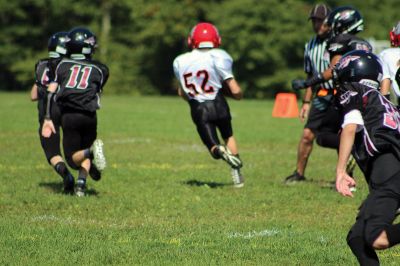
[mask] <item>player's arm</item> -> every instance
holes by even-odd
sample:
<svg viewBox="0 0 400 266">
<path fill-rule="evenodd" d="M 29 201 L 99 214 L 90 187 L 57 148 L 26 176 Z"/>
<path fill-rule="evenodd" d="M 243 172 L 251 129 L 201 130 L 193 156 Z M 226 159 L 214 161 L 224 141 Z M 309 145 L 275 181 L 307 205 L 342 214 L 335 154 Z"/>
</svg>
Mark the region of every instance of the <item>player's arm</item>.
<svg viewBox="0 0 400 266">
<path fill-rule="evenodd" d="M 338 161 L 336 169 L 336 190 L 344 196 L 348 196 L 352 197 L 353 195 L 350 188 L 355 186 L 356 184 L 353 178 L 350 177 L 346 172 L 346 167 L 348 159 L 349 159 L 354 142 L 357 129 L 357 123 L 350 123 L 345 125 L 341 133 L 340 137 L 340 141 L 339 154 Z"/>
<path fill-rule="evenodd" d="M 31 89 L 30 95 L 31 101 L 37 101 L 38 99 L 38 88 L 37 84 L 34 84 Z"/>
<path fill-rule="evenodd" d="M 386 78 L 381 81 L 381 86 L 380 90 L 381 94 L 389 100 L 390 100 L 390 92 L 391 82 L 390 78 Z"/>
<path fill-rule="evenodd" d="M 240 100 L 243 98 L 243 93 L 237 81 L 233 78 L 230 78 L 224 81 L 224 86 L 229 90 L 228 92 L 229 94 L 227 95 L 233 98 L 233 99 Z"/>
</svg>

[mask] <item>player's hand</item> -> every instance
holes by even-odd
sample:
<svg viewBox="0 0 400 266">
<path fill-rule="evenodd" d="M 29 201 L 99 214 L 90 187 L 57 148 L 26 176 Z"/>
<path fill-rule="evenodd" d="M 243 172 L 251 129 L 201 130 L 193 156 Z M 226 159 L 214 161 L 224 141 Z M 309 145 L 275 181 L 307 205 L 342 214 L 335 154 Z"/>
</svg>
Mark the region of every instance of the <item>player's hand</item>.
<svg viewBox="0 0 400 266">
<path fill-rule="evenodd" d="M 302 123 L 303 122 L 307 119 L 309 113 L 310 107 L 310 103 L 304 103 L 301 108 L 299 115 L 299 117 Z"/>
<path fill-rule="evenodd" d="M 355 189 L 356 184 L 355 180 L 351 177 L 345 172 L 341 172 L 343 173 L 338 173 L 336 177 L 336 188 L 338 192 L 344 196 L 349 197 L 353 197 L 352 190 L 354 187 Z"/>
<path fill-rule="evenodd" d="M 45 119 L 43 123 L 42 130 L 41 134 L 42 134 L 43 137 L 48 138 L 52 135 L 50 134 L 55 134 L 56 132 L 54 125 L 52 121 L 52 120 Z"/>
<path fill-rule="evenodd" d="M 307 87 L 305 83 L 307 82 L 304 80 L 298 79 L 294 79 L 296 80 L 292 80 L 292 89 L 295 90 L 299 90 L 303 89 Z"/>
</svg>

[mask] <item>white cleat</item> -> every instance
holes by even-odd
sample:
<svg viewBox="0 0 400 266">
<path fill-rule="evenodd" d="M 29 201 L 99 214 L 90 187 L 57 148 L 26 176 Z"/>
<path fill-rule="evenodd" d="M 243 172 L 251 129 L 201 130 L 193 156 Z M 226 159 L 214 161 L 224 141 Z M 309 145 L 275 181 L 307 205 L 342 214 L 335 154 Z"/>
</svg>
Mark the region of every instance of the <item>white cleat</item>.
<svg viewBox="0 0 400 266">
<path fill-rule="evenodd" d="M 222 159 L 226 161 L 231 167 L 236 168 L 241 168 L 242 166 L 242 162 L 238 156 L 232 154 L 231 152 L 226 146 L 222 145 L 218 145 L 217 148 Z"/>
<path fill-rule="evenodd" d="M 241 174 L 240 169 L 236 168 L 232 168 L 231 171 L 231 175 L 233 180 L 233 184 L 235 188 L 242 188 L 244 185 L 244 176 Z"/>
<path fill-rule="evenodd" d="M 92 161 L 93 163 L 99 171 L 101 171 L 105 169 L 106 165 L 106 160 L 104 154 L 103 147 L 104 145 L 101 139 L 96 139 L 90 148 L 93 155 L 93 159 Z"/>
</svg>

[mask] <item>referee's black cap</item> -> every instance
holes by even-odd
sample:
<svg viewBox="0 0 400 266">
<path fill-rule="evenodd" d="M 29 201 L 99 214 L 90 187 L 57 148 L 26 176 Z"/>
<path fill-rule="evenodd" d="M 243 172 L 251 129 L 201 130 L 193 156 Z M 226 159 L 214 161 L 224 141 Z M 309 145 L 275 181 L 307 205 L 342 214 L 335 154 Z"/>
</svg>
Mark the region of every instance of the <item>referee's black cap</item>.
<svg viewBox="0 0 400 266">
<path fill-rule="evenodd" d="M 317 18 L 318 19 L 324 19 L 329 15 L 331 11 L 330 7 L 324 4 L 316 4 L 312 9 L 310 12 L 309 17 L 309 19 Z"/>
</svg>

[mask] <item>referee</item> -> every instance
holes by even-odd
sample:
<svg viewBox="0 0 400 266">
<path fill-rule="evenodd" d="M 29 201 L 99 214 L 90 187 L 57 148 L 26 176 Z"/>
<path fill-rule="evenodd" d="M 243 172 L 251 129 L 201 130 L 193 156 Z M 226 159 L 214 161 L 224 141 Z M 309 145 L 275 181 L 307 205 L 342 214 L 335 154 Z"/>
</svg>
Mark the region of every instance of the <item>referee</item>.
<svg viewBox="0 0 400 266">
<path fill-rule="evenodd" d="M 316 86 L 307 88 L 303 99 L 303 103 L 299 117 L 302 122 L 308 117 L 307 123 L 305 125 L 302 136 L 298 145 L 297 160 L 296 171 L 285 179 L 285 183 L 287 184 L 305 180 L 304 175 L 308 159 L 312 150 L 314 139 L 317 139 L 317 143 L 324 147 L 337 148 L 338 143 L 335 141 L 328 141 L 318 138 L 318 135 L 325 132 L 334 133 L 339 132 L 338 123 L 330 123 L 330 121 L 337 121 L 338 115 L 333 106 L 333 98 L 334 90 L 332 80 Z M 329 28 L 324 22 L 331 10 L 326 4 L 317 4 L 312 9 L 309 16 L 309 20 L 311 20 L 313 29 L 316 34 L 305 46 L 304 59 L 304 69 L 306 74 L 310 77 L 317 73 L 323 72 L 329 68 L 330 62 L 329 54 L 326 47 L 329 35 Z"/>
</svg>

